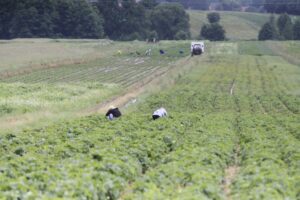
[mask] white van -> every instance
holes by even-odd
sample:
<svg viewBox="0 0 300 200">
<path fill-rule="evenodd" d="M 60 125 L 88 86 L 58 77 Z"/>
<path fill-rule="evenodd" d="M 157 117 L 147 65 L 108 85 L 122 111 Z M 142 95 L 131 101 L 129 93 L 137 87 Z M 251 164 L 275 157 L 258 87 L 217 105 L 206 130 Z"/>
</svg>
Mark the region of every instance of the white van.
<svg viewBox="0 0 300 200">
<path fill-rule="evenodd" d="M 191 42 L 191 53 L 192 57 L 194 55 L 202 55 L 200 54 L 204 53 L 204 42 L 202 41 L 193 41 L 195 42 Z"/>
</svg>

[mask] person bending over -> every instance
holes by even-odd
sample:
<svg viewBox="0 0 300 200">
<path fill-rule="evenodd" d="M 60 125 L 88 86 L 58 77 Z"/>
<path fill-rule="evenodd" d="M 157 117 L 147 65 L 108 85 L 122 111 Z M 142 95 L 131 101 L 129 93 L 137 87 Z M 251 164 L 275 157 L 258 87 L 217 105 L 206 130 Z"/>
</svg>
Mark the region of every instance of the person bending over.
<svg viewBox="0 0 300 200">
<path fill-rule="evenodd" d="M 115 118 L 121 117 L 121 115 L 122 115 L 120 111 L 117 107 L 113 106 L 110 106 L 110 107 L 105 116 L 108 118 L 106 119 L 113 120 Z"/>
<path fill-rule="evenodd" d="M 153 120 L 155 120 L 161 117 L 163 117 L 167 116 L 167 110 L 166 112 L 165 108 L 162 107 L 160 108 L 155 111 L 154 112 L 152 116 Z"/>
</svg>

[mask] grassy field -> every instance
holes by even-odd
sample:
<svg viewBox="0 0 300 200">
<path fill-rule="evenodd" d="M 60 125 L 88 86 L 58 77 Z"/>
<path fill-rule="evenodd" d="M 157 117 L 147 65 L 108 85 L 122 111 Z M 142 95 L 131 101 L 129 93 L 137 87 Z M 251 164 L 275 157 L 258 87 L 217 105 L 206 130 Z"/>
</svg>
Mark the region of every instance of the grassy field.
<svg viewBox="0 0 300 200">
<path fill-rule="evenodd" d="M 221 17 L 220 23 L 224 28 L 226 32 L 226 37 L 230 40 L 250 40 L 257 39 L 258 33 L 262 25 L 269 20 L 269 15 L 265 14 L 250 13 L 228 12 L 219 12 Z M 205 23 L 209 23 L 206 17 L 209 12 L 189 11 L 192 37 L 195 38 L 199 37 L 201 27 Z"/>
<path fill-rule="evenodd" d="M 223 12 L 217 12 L 220 13 L 221 19 L 220 24 L 225 28 L 226 34 L 227 39 L 232 40 L 257 40 L 258 35 L 259 31 L 264 23 L 265 23 L 269 20 L 270 16 L 269 14 L 250 13 L 240 12 Z M 205 11 L 188 11 L 190 18 L 190 22 L 192 38 L 199 38 L 201 28 L 204 23 L 208 23 L 207 16 L 209 12 Z M 292 15 L 292 19 L 294 20 L 298 17 Z"/>
<path fill-rule="evenodd" d="M 147 44 L 143 42 L 115 42 L 104 40 L 45 40 L 18 40 L 8 41 L 0 45 L 0 55 L 4 60 L 0 67 L 0 129 L 15 127 L 42 120 L 47 122 L 52 119 L 57 120 L 61 118 L 68 118 L 73 116 L 81 110 L 95 105 L 126 91 L 136 84 L 144 84 L 144 80 L 151 77 L 155 78 L 156 74 L 163 74 L 172 68 L 175 62 L 189 54 L 189 42 L 184 42 L 176 43 L 175 45 L 171 42 L 161 42 L 157 44 Z M 159 54 L 159 49 L 163 49 L 167 52 L 164 56 Z M 146 50 L 152 48 L 152 55 L 145 55 Z M 181 49 L 185 52 L 182 54 L 178 53 Z"/>
<path fill-rule="evenodd" d="M 300 199 L 300 167 L 300 125 L 300 71 L 299 66 L 286 57 L 280 55 L 274 45 L 285 47 L 280 52 L 287 54 L 300 50 L 300 42 L 245 42 L 224 42 L 208 43 L 205 55 L 188 59 L 184 65 L 191 67 L 191 71 L 176 78 L 173 86 L 151 95 L 132 107 L 133 112 L 125 113 L 119 120 L 107 121 L 103 116 L 95 115 L 61 122 L 35 129 L 30 128 L 17 132 L 4 133 L 0 135 L 0 198 L 17 199 L 169 199 Z M 164 105 L 170 115 L 166 118 L 151 121 L 152 110 Z M 26 76 L 23 80 L 32 79 Z"/>
</svg>

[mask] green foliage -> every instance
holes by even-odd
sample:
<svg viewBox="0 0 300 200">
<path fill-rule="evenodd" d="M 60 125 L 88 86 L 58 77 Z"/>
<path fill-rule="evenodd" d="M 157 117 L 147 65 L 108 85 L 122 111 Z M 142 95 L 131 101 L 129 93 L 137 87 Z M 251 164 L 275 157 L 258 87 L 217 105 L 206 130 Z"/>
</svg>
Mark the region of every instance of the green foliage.
<svg viewBox="0 0 300 200">
<path fill-rule="evenodd" d="M 284 39 L 289 40 L 293 39 L 293 26 L 291 18 L 286 13 L 281 15 L 280 15 L 278 19 L 277 20 L 277 25 L 279 33 L 283 40 Z"/>
<path fill-rule="evenodd" d="M 294 39 L 296 40 L 300 40 L 300 20 L 297 20 L 294 25 L 293 27 Z"/>
<path fill-rule="evenodd" d="M 265 0 L 264 8 L 269 12 L 272 13 L 286 13 L 298 15 L 300 14 L 300 2 L 297 0 Z"/>
<path fill-rule="evenodd" d="M 222 26 L 217 23 L 213 23 L 211 24 L 206 24 L 202 26 L 200 36 L 206 39 L 213 41 L 220 41 L 225 40 L 225 31 Z"/>
<path fill-rule="evenodd" d="M 209 39 L 207 40 L 216 41 L 220 41 L 225 40 L 225 35 L 226 31 L 224 29 L 218 22 L 220 21 L 220 17 L 219 13 L 208 13 L 207 15 L 207 19 L 208 19 L 210 24 L 204 24 L 201 28 L 200 34 L 200 38 Z"/>
<path fill-rule="evenodd" d="M 184 6 L 185 9 L 189 9 L 187 8 L 198 10 L 208 10 L 209 4 L 209 0 L 188 0 L 190 1 L 182 0 L 166 0 L 167 2 L 178 3 L 179 3 Z"/>
<path fill-rule="evenodd" d="M 159 4 L 155 1 L 157 0 L 141 0 L 141 4 L 147 9 L 152 9 Z"/>
<path fill-rule="evenodd" d="M 208 13 L 207 16 L 207 20 L 208 18 L 209 23 L 218 23 L 219 22 L 221 18 L 219 13 L 213 12 L 212 13 Z"/>
<path fill-rule="evenodd" d="M 276 30 L 274 26 L 269 22 L 265 23 L 267 24 L 264 24 L 259 33 L 258 38 L 260 40 L 272 40 L 276 38 Z"/>
<path fill-rule="evenodd" d="M 30 0 L 25 2 L 20 0 L 14 0 L 16 1 L 11 1 L 0 7 L 0 21 L 4 21 L 6 22 L 0 25 L 0 38 L 33 37 L 57 37 L 80 38 L 101 38 L 104 34 L 102 24 L 102 17 L 84 0 L 75 0 L 77 1 L 68 0 L 64 1 L 60 0 L 45 0 L 47 1 Z"/>
<path fill-rule="evenodd" d="M 181 30 L 177 32 L 174 37 L 175 40 L 186 40 L 190 38 L 190 34 L 184 31 Z"/>
<path fill-rule="evenodd" d="M 135 108 L 134 112 L 124 114 L 121 118 L 111 121 L 106 120 L 104 116 L 97 114 L 76 119 L 63 121 L 45 127 L 24 129 L 19 132 L 0 133 L 0 199 L 184 199 L 227 199 L 224 189 L 224 182 L 228 181 L 225 171 L 231 166 L 239 169 L 229 187 L 231 191 L 230 196 L 233 200 L 246 199 L 299 199 L 299 161 L 300 157 L 299 126 L 300 101 L 298 93 L 292 93 L 299 90 L 299 67 L 289 63 L 279 56 L 269 54 L 265 56 L 267 42 L 257 42 L 252 46 L 237 52 L 237 43 L 211 43 L 207 42 L 207 56 L 188 60 L 185 64 L 194 66 L 191 71 L 176 79 L 174 86 L 150 95 Z M 150 115 L 158 106 L 164 106 L 169 113 L 168 117 L 152 120 Z M 229 91 L 232 86 L 232 80 L 235 80 L 234 92 L 231 96 Z M 216 49 L 229 49 L 225 53 Z"/>
<path fill-rule="evenodd" d="M 187 35 L 189 36 L 190 35 L 189 28 L 189 17 L 182 6 L 178 4 L 174 4 L 170 3 L 168 4 L 161 4 L 156 7 L 155 8 L 151 14 L 151 19 L 153 28 L 157 33 L 160 40 L 174 40 L 176 35 L 179 31 L 183 32 Z"/>
<path fill-rule="evenodd" d="M 240 6 L 241 6 L 239 1 L 237 0 L 220 0 L 221 6 L 221 10 L 230 11 L 238 11 L 240 10 Z"/>
</svg>

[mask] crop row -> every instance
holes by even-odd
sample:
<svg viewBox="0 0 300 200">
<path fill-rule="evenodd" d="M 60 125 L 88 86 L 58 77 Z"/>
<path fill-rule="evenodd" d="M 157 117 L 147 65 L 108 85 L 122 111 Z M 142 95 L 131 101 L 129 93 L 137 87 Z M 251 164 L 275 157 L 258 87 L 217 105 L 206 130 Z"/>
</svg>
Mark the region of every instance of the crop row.
<svg viewBox="0 0 300 200">
<path fill-rule="evenodd" d="M 97 67 L 93 66 L 88 66 L 84 65 L 71 67 L 72 66 L 42 70 L 30 73 L 22 76 L 14 77 L 4 80 L 7 82 L 17 82 L 34 83 L 38 83 L 43 82 L 52 84 L 59 82 L 92 82 L 94 81 L 101 82 L 118 83 L 118 80 L 122 79 L 126 79 L 131 77 L 142 78 L 148 74 L 145 72 L 151 72 L 151 69 L 157 69 L 158 63 L 157 61 L 146 58 L 145 59 L 141 58 L 136 59 L 130 58 L 124 58 L 119 60 L 106 62 L 97 65 Z M 165 60 L 161 66 L 168 65 L 168 59 L 163 59 Z"/>
<path fill-rule="evenodd" d="M 257 199 L 299 199 L 299 137 L 298 113 L 291 110 L 299 101 L 298 96 L 281 94 L 283 87 L 288 93 L 293 86 L 277 75 L 282 67 L 289 71 L 293 66 L 278 66 L 269 74 L 271 58 L 260 56 L 217 55 L 200 58 L 192 58 L 193 63 L 201 59 L 201 65 L 196 65 L 192 72 L 177 79 L 174 87 L 149 96 L 133 113 L 126 113 L 118 120 L 108 121 L 102 116 L 91 116 L 38 129 L 28 129 L 20 133 L 0 135 L 0 142 L 0 190 L 4 192 L 0 198 L 26 199 L 33 198 L 70 198 L 93 199 Z M 151 120 L 152 110 L 161 106 L 167 109 L 169 117 L 155 121 Z M 239 168 L 233 178 L 229 193 L 224 190 L 224 183 L 228 182 L 226 172 L 229 167 Z M 285 86 L 277 89 L 281 84 Z"/>
</svg>

